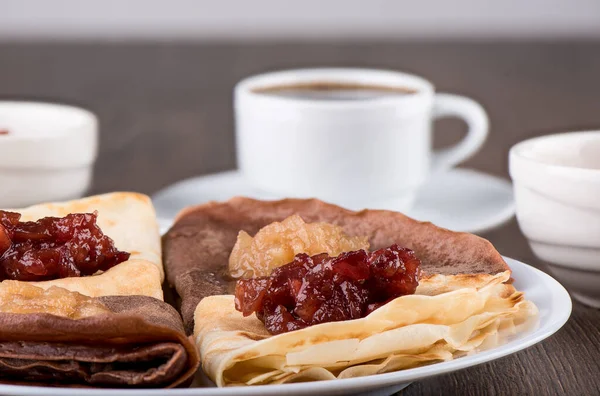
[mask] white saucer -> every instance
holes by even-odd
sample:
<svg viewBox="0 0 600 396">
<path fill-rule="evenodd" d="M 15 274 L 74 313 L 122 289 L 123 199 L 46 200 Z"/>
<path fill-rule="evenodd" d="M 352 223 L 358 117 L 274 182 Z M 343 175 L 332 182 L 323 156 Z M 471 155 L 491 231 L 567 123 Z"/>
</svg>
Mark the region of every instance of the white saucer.
<svg viewBox="0 0 600 396">
<path fill-rule="evenodd" d="M 515 353 L 539 342 L 553 334 L 564 325 L 570 315 L 572 307 L 569 294 L 558 282 L 543 272 L 525 264 L 509 258 L 504 258 L 513 271 L 514 285 L 516 289 L 524 292 L 527 299 L 533 302 L 539 308 L 539 316 L 532 323 L 531 328 L 515 335 L 505 344 L 467 356 L 448 361 L 400 371 L 361 377 L 337 380 L 262 386 L 216 388 L 212 387 L 199 387 L 172 389 L 86 389 L 28 386 L 6 385 L 0 384 L 0 395 L 39 396 L 79 396 L 83 394 L 87 396 L 263 396 L 289 395 L 300 396 L 325 395 L 360 395 L 379 396 L 392 394 L 407 386 L 411 381 L 425 380 L 429 377 L 455 371 L 487 362 Z M 478 383 L 473 379 L 475 388 Z M 506 373 L 497 373 L 498 377 Z"/>
<path fill-rule="evenodd" d="M 498 226 L 509 220 L 514 214 L 515 210 L 511 184 L 503 179 L 469 169 L 453 169 L 429 180 L 420 193 L 413 208 L 404 213 L 419 220 L 430 221 L 439 226 L 457 231 L 472 232 L 482 232 Z M 236 171 L 229 171 L 215 174 L 187 179 L 176 183 L 154 194 L 152 198 L 163 233 L 168 228 L 178 211 L 187 206 L 200 204 L 210 201 L 223 201 L 235 196 L 245 196 L 258 199 L 276 199 L 285 198 L 256 190 Z M 383 203 L 370 205 L 369 208 L 396 210 L 393 199 Z"/>
</svg>

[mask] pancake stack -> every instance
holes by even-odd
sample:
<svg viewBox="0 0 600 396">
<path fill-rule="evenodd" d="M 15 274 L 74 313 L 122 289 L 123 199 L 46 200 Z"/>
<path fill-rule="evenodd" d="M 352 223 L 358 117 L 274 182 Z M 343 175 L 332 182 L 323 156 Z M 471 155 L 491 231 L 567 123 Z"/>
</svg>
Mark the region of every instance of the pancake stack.
<svg viewBox="0 0 600 396">
<path fill-rule="evenodd" d="M 47 216 L 62 217 L 72 213 L 98 213 L 98 224 L 105 234 L 112 238 L 117 248 L 131 253 L 129 259 L 105 271 L 86 277 L 68 277 L 39 282 L 5 280 L 0 283 L 0 382 L 45 385 L 119 387 L 127 386 L 144 387 L 171 387 L 189 384 L 198 366 L 198 355 L 196 347 L 186 335 L 178 312 L 163 300 L 162 283 L 164 276 L 161 253 L 161 242 L 154 210 L 148 196 L 132 193 L 113 193 L 68 202 L 43 204 L 13 211 L 20 212 L 22 221 L 33 221 Z"/>
<path fill-rule="evenodd" d="M 528 319 L 536 315 L 538 309 L 510 284 L 510 269 L 500 255 L 488 241 L 471 234 L 454 232 L 411 219 L 399 213 L 377 210 L 351 211 L 316 200 L 287 200 L 268 202 L 242 198 L 235 198 L 227 202 L 208 204 L 186 209 L 180 213 L 174 225 L 163 239 L 167 279 L 180 296 L 180 307 L 186 331 L 193 334 L 201 355 L 202 368 L 218 386 L 264 384 L 353 377 L 397 370 L 454 358 L 479 349 L 491 347 L 528 324 Z M 372 251 L 395 244 L 412 249 L 421 261 L 422 277 L 415 294 L 399 297 L 361 319 L 320 324 L 272 337 L 255 316 L 245 317 L 234 308 L 232 292 L 234 281 L 227 275 L 228 260 L 240 230 L 254 236 L 262 227 L 296 214 L 308 223 L 324 222 L 340 226 L 348 236 L 367 237 Z"/>
</svg>

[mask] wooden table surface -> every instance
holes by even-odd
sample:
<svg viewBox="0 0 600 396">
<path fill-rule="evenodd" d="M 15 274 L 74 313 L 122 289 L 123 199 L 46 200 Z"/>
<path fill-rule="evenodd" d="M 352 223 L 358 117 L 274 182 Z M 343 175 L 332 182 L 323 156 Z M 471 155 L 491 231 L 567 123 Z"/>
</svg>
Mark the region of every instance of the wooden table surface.
<svg viewBox="0 0 600 396">
<path fill-rule="evenodd" d="M 433 43 L 309 44 L 291 43 L 251 45 L 221 44 L 0 44 L 0 97 L 45 99 L 83 105 L 98 113 L 101 124 L 101 142 L 92 193 L 131 189 L 149 194 L 180 179 L 235 168 L 231 91 L 235 82 L 246 75 L 280 68 L 329 65 L 379 67 L 416 72 L 433 81 L 439 90 L 464 94 L 479 100 L 490 113 L 491 134 L 482 151 L 463 165 L 507 178 L 507 151 L 511 145 L 528 137 L 551 132 L 600 128 L 600 42 L 567 42 L 555 44 L 523 43 Z M 600 395 L 600 312 L 575 302 L 571 319 L 556 335 L 529 349 L 487 364 L 413 383 L 401 394 L 530 395 Z M 483 235 L 494 243 L 501 253 L 545 269 L 533 255 L 514 220 L 502 227 Z M 437 123 L 436 144 L 445 145 L 460 138 L 464 126 L 458 121 L 444 120 Z"/>
</svg>

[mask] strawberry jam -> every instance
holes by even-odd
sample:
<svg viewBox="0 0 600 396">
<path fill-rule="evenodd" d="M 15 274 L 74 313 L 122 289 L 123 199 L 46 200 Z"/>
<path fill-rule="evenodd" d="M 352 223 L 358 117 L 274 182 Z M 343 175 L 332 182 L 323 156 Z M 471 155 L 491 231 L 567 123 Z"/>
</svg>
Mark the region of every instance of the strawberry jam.
<svg viewBox="0 0 600 396">
<path fill-rule="evenodd" d="M 117 250 L 111 238 L 105 235 L 96 223 L 98 213 L 82 213 L 70 214 L 62 218 L 48 217 L 32 222 L 20 222 L 20 213 L 0 211 L 0 280 L 9 279 L 27 281 L 38 281 L 69 277 L 89 276 L 100 270 L 104 271 L 128 259 L 129 253 Z"/>
<path fill-rule="evenodd" d="M 310 257 L 306 254 L 297 254 L 292 262 L 273 270 L 270 276 L 238 280 L 235 292 L 235 308 L 246 316 L 255 312 L 271 334 L 278 334 L 321 323 L 362 318 L 381 306 L 397 297 L 414 293 L 418 285 L 420 274 L 420 261 L 410 249 L 392 246 L 369 253 L 364 250 L 360 250 L 344 253 L 336 257 L 331 257 L 324 253 Z"/>
</svg>

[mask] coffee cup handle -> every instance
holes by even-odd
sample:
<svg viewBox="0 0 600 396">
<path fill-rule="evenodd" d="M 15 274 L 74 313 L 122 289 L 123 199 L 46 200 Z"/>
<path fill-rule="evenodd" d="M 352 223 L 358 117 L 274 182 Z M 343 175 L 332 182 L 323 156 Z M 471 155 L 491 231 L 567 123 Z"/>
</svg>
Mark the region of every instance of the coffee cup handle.
<svg viewBox="0 0 600 396">
<path fill-rule="evenodd" d="M 488 117 L 483 107 L 475 101 L 466 97 L 451 94 L 439 93 L 434 97 L 433 118 L 456 117 L 463 119 L 468 124 L 468 131 L 466 136 L 458 143 L 450 147 L 434 151 L 432 158 L 432 164 L 431 168 L 433 172 L 437 172 L 446 170 L 466 160 L 476 153 L 481 147 L 487 138 L 489 127 Z"/>
</svg>

